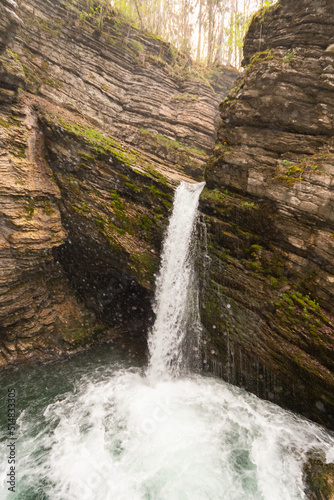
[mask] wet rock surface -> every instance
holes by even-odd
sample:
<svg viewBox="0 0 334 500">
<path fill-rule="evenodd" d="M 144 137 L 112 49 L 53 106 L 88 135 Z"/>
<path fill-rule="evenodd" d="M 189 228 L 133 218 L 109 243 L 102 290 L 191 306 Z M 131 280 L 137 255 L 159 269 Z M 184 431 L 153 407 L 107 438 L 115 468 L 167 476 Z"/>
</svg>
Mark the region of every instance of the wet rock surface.
<svg viewBox="0 0 334 500">
<path fill-rule="evenodd" d="M 20 2 L 20 10 L 9 0 L 0 5 L 0 207 L 0 364 L 52 358 L 88 347 L 95 341 L 114 341 L 140 345 L 152 318 L 151 301 L 163 233 L 167 223 L 175 185 L 181 180 L 201 179 L 206 155 L 212 144 L 217 118 L 215 107 L 234 79 L 235 71 L 222 69 L 209 86 L 193 78 L 172 74 L 168 44 L 111 22 L 103 33 L 81 25 L 77 10 L 66 11 L 62 2 Z M 281 2 L 255 15 L 245 41 L 245 72 L 222 104 L 218 138 L 206 170 L 207 187 L 201 200 L 201 257 L 198 263 L 201 282 L 201 316 L 205 327 L 204 366 L 216 375 L 333 428 L 333 341 L 334 249 L 333 192 L 334 151 L 333 132 L 333 86 L 334 76 L 333 3 L 328 0 Z M 331 493 L 333 471 L 316 457 L 311 459 L 305 471 L 310 498 L 327 498 Z"/>
<path fill-rule="evenodd" d="M 202 210 L 207 218 L 209 234 L 209 264 L 203 300 L 203 318 L 209 332 L 208 365 L 215 371 L 256 393 L 302 413 L 333 428 L 334 386 L 332 349 L 334 336 L 333 312 L 334 298 L 334 232 L 333 209 L 334 157 L 333 124 L 334 104 L 333 1 L 291 2 L 283 0 L 255 14 L 246 37 L 244 52 L 245 71 L 220 107 L 221 113 L 217 142 L 207 166 L 206 175 L 208 190 L 202 202 Z"/>
<path fill-rule="evenodd" d="M 236 70 L 222 68 L 210 80 L 216 90 L 207 82 L 198 80 L 186 70 L 181 74 L 173 73 L 173 48 L 161 40 L 132 28 L 115 18 L 108 19 L 102 31 L 87 23 L 82 23 L 80 15 L 85 3 L 68 5 L 64 2 L 20 2 L 20 6 L 9 0 L 1 4 L 0 107 L 1 233 L 0 262 L 1 269 L 0 288 L 0 364 L 53 358 L 65 352 L 71 353 L 97 342 L 133 335 L 141 342 L 153 317 L 151 300 L 163 232 L 167 222 L 175 185 L 189 174 L 202 178 L 204 162 L 214 137 L 218 103 L 231 85 Z"/>
<path fill-rule="evenodd" d="M 325 457 L 321 456 L 320 457 L 310 456 L 308 461 L 304 467 L 304 478 L 308 486 L 306 490 L 307 498 L 311 500 L 316 500 L 320 499 L 327 500 L 332 500 L 334 497 L 334 463 L 325 463 Z"/>
</svg>

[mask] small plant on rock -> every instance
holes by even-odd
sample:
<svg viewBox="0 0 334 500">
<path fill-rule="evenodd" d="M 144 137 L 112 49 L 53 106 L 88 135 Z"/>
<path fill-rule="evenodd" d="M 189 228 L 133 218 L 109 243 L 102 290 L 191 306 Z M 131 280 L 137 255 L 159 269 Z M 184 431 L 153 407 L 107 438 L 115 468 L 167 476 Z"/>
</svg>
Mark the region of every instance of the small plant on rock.
<svg viewBox="0 0 334 500">
<path fill-rule="evenodd" d="M 282 62 L 286 63 L 290 63 L 293 58 L 295 54 L 293 50 L 290 49 L 287 55 L 283 57 Z"/>
</svg>

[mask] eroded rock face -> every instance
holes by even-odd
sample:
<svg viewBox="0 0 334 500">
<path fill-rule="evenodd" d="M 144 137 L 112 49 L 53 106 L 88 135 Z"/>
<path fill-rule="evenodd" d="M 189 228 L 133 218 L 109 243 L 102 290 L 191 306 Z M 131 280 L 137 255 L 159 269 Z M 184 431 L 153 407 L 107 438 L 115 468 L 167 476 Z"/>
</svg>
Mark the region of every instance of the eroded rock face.
<svg viewBox="0 0 334 500">
<path fill-rule="evenodd" d="M 72 352 L 89 344 L 98 338 L 114 338 L 119 331 L 145 336 L 147 326 L 151 317 L 151 297 L 163 230 L 167 220 L 175 183 L 181 175 L 133 151 L 129 153 L 112 138 L 93 128 L 80 117 L 24 92 L 12 91 L 10 102 L 3 103 L 1 122 L 1 260 L 0 304 L 1 340 L 1 364 L 34 357 L 49 358 L 65 352 Z M 164 175 L 167 171 L 168 183 Z"/>
<path fill-rule="evenodd" d="M 230 89 L 237 75 L 235 70 L 221 67 L 210 79 L 210 83 L 196 74 L 189 61 L 177 55 L 172 47 L 153 35 L 146 35 L 115 18 L 105 19 L 102 32 L 97 31 L 92 20 L 91 24 L 81 22 L 86 2 L 73 3 L 34 0 L 27 2 L 22 0 L 20 14 L 24 23 L 12 49 L 16 54 L 25 71 L 28 89 L 63 107 L 83 114 L 105 130 L 131 145 L 147 150 L 193 175 L 201 176 L 208 153 L 213 144 L 218 120 L 218 104 Z M 178 66 L 172 62 L 179 57 Z"/>
<path fill-rule="evenodd" d="M 334 314 L 334 149 L 333 128 L 334 106 L 334 3 L 329 0 L 293 2 L 283 0 L 255 15 L 247 35 L 244 52 L 246 68 L 243 76 L 237 80 L 235 87 L 221 105 L 221 118 L 214 155 L 208 163 L 206 175 L 208 190 L 201 209 L 209 216 L 211 279 L 206 285 L 203 299 L 208 305 L 203 317 L 214 345 L 210 362 L 227 377 L 257 393 L 303 413 L 333 428 L 334 390 L 333 362 Z"/>
<path fill-rule="evenodd" d="M 65 2 L 20 1 L 20 11 L 14 1 L 7 0 L 1 5 L 0 108 L 0 199 L 1 209 L 0 228 L 0 364 L 38 357 L 45 359 L 90 345 L 96 339 L 107 340 L 132 334 L 144 339 L 153 314 L 151 308 L 152 290 L 158 266 L 162 235 L 167 222 L 175 185 L 184 177 L 183 170 L 202 177 L 206 153 L 213 140 L 217 101 L 231 83 L 236 71 L 223 69 L 214 78 L 217 95 L 207 83 L 171 73 L 172 47 L 113 19 L 108 20 L 102 32 L 79 20 L 83 3 L 69 4 Z"/>
<path fill-rule="evenodd" d="M 23 24 L 20 18 L 16 12 L 17 7 L 17 3 L 13 0 L 3 0 L 0 6 L 0 54 L 5 50 L 8 44 L 14 37 L 16 33 L 17 28 Z"/>
<path fill-rule="evenodd" d="M 321 457 L 310 457 L 308 462 L 304 465 L 304 478 L 308 486 L 306 490 L 307 498 L 311 500 L 319 500 L 317 499 L 332 500 L 334 497 L 334 463 L 325 463 L 325 457 Z"/>
</svg>

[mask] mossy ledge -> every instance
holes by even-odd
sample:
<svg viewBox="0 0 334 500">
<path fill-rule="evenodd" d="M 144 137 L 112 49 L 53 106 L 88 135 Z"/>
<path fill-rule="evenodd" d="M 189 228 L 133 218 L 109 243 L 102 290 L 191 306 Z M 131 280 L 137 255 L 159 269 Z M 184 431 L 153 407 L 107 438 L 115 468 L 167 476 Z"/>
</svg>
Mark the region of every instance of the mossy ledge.
<svg viewBox="0 0 334 500">
<path fill-rule="evenodd" d="M 330 96 L 332 85 L 333 2 L 326 0 L 282 0 L 254 15 L 245 39 L 243 65 L 247 68 L 234 84 L 233 88 L 221 105 L 216 145 L 206 167 L 205 178 L 209 191 L 202 203 L 202 209 L 208 221 L 210 268 L 203 298 L 211 313 L 202 312 L 212 348 L 207 354 L 208 362 L 214 371 L 222 371 L 227 378 L 259 394 L 332 428 L 334 424 L 334 368 L 331 352 L 334 336 L 334 253 L 333 182 L 334 160 L 332 116 L 334 103 Z"/>
<path fill-rule="evenodd" d="M 213 143 L 219 101 L 225 95 L 237 73 L 233 68 L 218 67 L 206 78 L 168 43 L 131 25 L 114 12 L 100 25 L 85 1 L 21 0 L 18 5 L 1 6 L 0 75 L 0 111 L 2 178 L 0 198 L 5 236 L 1 264 L 6 271 L 0 277 L 0 328 L 1 340 L 0 365 L 37 357 L 44 359 L 90 345 L 91 339 L 102 339 L 93 332 L 98 325 L 106 325 L 106 337 L 112 339 L 118 326 L 124 337 L 132 334 L 144 344 L 146 332 L 153 318 L 151 303 L 153 285 L 158 266 L 162 235 L 168 219 L 174 188 L 183 179 L 202 178 L 206 155 Z M 89 325 L 81 320 L 85 311 L 93 314 Z M 78 331 L 73 327 L 72 320 L 78 323 Z M 10 9 L 17 10 L 17 15 L 11 14 Z M 72 304 L 70 311 L 66 307 L 67 302 Z"/>
<path fill-rule="evenodd" d="M 62 221 L 68 234 L 67 242 L 57 249 L 57 256 L 65 269 L 72 284 L 88 307 L 92 307 L 97 315 L 112 326 L 130 323 L 132 334 L 145 328 L 147 317 L 152 317 L 150 301 L 159 262 L 159 255 L 162 237 L 168 218 L 168 213 L 172 205 L 173 183 L 140 152 L 125 147 L 113 138 L 83 123 L 44 111 L 39 111 L 39 122 L 45 138 L 46 158 L 53 171 L 53 177 L 61 192 L 61 206 Z"/>
<path fill-rule="evenodd" d="M 317 293 L 312 270 L 308 268 L 304 271 L 291 264 L 289 249 L 280 247 L 281 235 L 275 231 L 275 220 L 279 215 L 276 205 L 265 200 L 250 198 L 228 187 L 222 189 L 205 189 L 199 206 L 207 227 L 207 248 L 202 249 L 209 260 L 200 264 L 201 284 L 201 317 L 206 330 L 204 355 L 206 368 L 229 381 L 244 387 L 260 396 L 302 413 L 308 417 L 330 427 L 334 425 L 331 416 L 334 408 L 332 371 L 334 367 L 331 354 L 334 324 L 334 317 L 325 307 Z M 283 383 L 288 378 L 292 383 Z"/>
</svg>

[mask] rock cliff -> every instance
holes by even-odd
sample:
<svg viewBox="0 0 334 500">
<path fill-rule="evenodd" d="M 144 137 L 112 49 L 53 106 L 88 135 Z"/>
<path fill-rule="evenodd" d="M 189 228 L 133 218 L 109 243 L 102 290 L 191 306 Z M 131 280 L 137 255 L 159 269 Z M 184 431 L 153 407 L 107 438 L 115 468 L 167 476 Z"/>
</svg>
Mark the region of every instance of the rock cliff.
<svg viewBox="0 0 334 500">
<path fill-rule="evenodd" d="M 175 186 L 180 179 L 201 178 L 205 159 L 214 139 L 218 105 L 237 74 L 231 69 L 221 68 L 206 81 L 168 44 L 125 24 L 116 16 L 106 20 L 102 32 L 83 20 L 81 3 L 21 0 L 19 9 L 14 0 L 3 0 L 0 10 L 0 365 L 37 356 L 43 359 L 90 345 L 95 340 L 125 339 L 130 332 L 142 339 L 153 316 L 150 303 L 162 239 Z M 334 8 L 332 0 L 283 0 L 255 14 L 247 34 L 244 52 L 245 71 L 221 106 L 217 141 L 206 169 L 207 187 L 203 193 L 200 225 L 203 251 L 198 263 L 202 283 L 201 314 L 206 330 L 204 366 L 217 375 L 333 428 L 334 247 L 333 192 L 334 152 L 333 127 L 334 98 Z M 314 466 L 304 471 L 314 491 L 322 493 Z"/>
<path fill-rule="evenodd" d="M 176 183 L 188 174 L 202 176 L 206 153 L 213 142 L 218 102 L 231 86 L 236 71 L 222 68 L 211 76 L 211 83 L 192 73 L 193 69 L 165 42 L 131 27 L 116 17 L 108 18 L 101 32 L 93 24 L 82 21 L 83 2 L 20 1 L 20 8 L 13 0 L 7 0 L 1 5 L 0 108 L 0 202 L 1 206 L 0 263 L 0 364 L 37 357 L 46 358 L 65 352 L 72 352 L 99 339 L 109 340 L 121 335 L 125 339 L 129 332 L 143 339 L 152 315 L 151 300 L 155 274 L 158 268 L 160 246 Z"/>
<path fill-rule="evenodd" d="M 62 107 L 82 114 L 117 138 L 130 144 L 149 151 L 174 164 L 177 168 L 186 169 L 200 176 L 208 153 L 212 147 L 218 121 L 218 104 L 230 89 L 237 74 L 236 70 L 224 68 L 217 69 L 207 78 L 199 74 L 190 61 L 178 54 L 172 46 L 152 34 L 146 34 L 122 21 L 119 17 L 106 17 L 102 32 L 96 28 L 93 18 L 90 23 L 82 21 L 89 18 L 83 2 L 44 1 L 34 0 L 30 2 L 21 2 L 20 15 L 24 24 L 17 37 L 12 49 L 17 55 L 26 77 L 26 89 Z"/>
<path fill-rule="evenodd" d="M 206 170 L 207 190 L 202 203 L 202 210 L 206 215 L 209 230 L 208 249 L 211 265 L 207 267 L 203 303 L 203 318 L 208 331 L 208 363 L 215 372 L 261 395 L 333 427 L 334 393 L 333 359 L 334 321 L 334 142 L 333 133 L 334 99 L 334 5 L 331 0 L 281 1 L 268 8 L 264 8 L 254 16 L 245 39 L 244 57 L 245 71 L 220 107 L 221 117 L 216 145 Z"/>
</svg>

